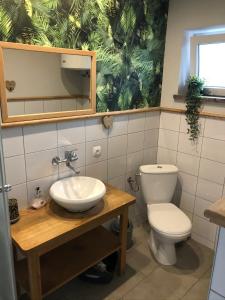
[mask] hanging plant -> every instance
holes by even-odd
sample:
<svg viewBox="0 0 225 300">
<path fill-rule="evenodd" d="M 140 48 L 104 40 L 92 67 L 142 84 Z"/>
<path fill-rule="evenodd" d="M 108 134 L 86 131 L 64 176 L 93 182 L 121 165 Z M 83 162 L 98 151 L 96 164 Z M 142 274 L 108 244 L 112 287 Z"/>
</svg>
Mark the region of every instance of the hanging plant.
<svg viewBox="0 0 225 300">
<path fill-rule="evenodd" d="M 202 103 L 202 98 L 200 97 L 204 94 L 203 93 L 204 80 L 203 80 L 196 76 L 191 76 L 188 80 L 188 85 L 187 92 L 185 100 L 186 100 L 186 112 L 185 112 L 187 124 L 188 124 L 188 133 L 190 137 L 190 140 L 195 141 L 198 139 L 200 132 L 199 115 L 199 111 L 201 107 Z"/>
</svg>

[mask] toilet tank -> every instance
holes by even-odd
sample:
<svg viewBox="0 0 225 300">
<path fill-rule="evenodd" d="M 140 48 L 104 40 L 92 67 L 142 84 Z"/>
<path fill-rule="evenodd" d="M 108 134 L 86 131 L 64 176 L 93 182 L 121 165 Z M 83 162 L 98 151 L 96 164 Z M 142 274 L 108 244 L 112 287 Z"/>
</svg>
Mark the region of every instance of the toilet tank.
<svg viewBox="0 0 225 300">
<path fill-rule="evenodd" d="M 155 165 L 146 165 L 140 166 L 140 182 L 143 195 L 144 199 L 147 204 L 160 203 L 165 203 L 171 201 L 174 193 L 177 181 L 178 168 L 173 165 L 153 164 Z"/>
</svg>

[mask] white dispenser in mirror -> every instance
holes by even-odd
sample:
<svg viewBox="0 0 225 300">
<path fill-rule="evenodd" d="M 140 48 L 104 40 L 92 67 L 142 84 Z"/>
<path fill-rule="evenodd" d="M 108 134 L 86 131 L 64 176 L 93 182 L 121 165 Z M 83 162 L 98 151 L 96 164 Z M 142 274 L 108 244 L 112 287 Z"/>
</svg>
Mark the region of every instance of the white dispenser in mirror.
<svg viewBox="0 0 225 300">
<path fill-rule="evenodd" d="M 69 69 L 86 70 L 90 70 L 91 68 L 91 57 L 89 56 L 75 55 L 77 56 L 66 54 L 62 54 L 61 57 L 61 67 L 64 68 Z"/>
</svg>

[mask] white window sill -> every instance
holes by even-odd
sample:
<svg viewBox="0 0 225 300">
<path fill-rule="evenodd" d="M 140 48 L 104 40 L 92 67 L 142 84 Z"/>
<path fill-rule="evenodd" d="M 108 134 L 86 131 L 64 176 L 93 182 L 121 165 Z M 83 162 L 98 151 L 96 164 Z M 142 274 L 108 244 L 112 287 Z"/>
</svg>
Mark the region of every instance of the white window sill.
<svg viewBox="0 0 225 300">
<path fill-rule="evenodd" d="M 215 102 L 222 103 L 224 102 L 225 104 L 225 97 L 213 96 L 201 96 L 201 99 L 205 102 Z M 177 101 L 185 101 L 185 97 L 184 95 L 180 95 L 176 94 L 177 95 L 173 95 L 174 100 Z"/>
</svg>

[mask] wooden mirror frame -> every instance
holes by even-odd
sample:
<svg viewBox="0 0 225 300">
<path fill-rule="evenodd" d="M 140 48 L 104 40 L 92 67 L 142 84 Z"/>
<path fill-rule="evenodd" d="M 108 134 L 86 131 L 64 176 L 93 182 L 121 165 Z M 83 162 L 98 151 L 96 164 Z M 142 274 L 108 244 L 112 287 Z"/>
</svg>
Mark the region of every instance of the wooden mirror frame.
<svg viewBox="0 0 225 300">
<path fill-rule="evenodd" d="M 32 45 L 16 43 L 6 42 L 0 42 L 0 93 L 1 109 L 2 123 L 12 123 L 19 122 L 21 126 L 23 122 L 31 121 L 36 120 L 35 124 L 38 123 L 38 120 L 46 121 L 54 119 L 56 121 L 65 119 L 69 117 L 71 118 L 82 115 L 88 115 L 96 113 L 96 54 L 94 51 L 80 50 L 67 49 L 62 48 L 48 47 Z M 90 108 L 82 110 L 57 112 L 47 113 L 42 113 L 22 115 L 8 116 L 8 108 L 6 92 L 6 88 L 4 74 L 4 66 L 3 49 L 12 49 L 30 51 L 41 52 L 54 53 L 76 55 L 91 56 L 90 84 Z M 39 98 L 44 98 L 43 96 Z"/>
</svg>

